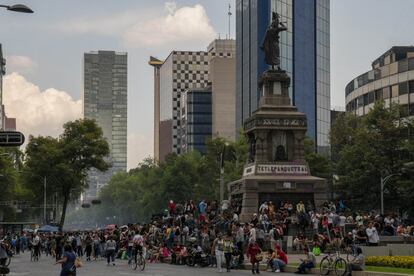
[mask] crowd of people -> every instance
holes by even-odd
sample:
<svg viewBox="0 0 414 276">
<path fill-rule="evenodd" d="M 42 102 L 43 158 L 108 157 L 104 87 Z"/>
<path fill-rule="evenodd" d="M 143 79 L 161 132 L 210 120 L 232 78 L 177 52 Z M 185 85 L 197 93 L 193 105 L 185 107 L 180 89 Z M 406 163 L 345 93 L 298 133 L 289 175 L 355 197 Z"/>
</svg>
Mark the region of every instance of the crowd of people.
<svg viewBox="0 0 414 276">
<path fill-rule="evenodd" d="M 202 200 L 196 204 L 193 200 L 177 205 L 172 199 L 167 205 L 168 214 L 153 217 L 152 223 L 144 224 L 136 223 L 122 226 L 112 225 L 100 230 L 57 233 L 18 233 L 6 235 L 3 240 L 2 247 L 6 244 L 16 255 L 29 249 L 34 255 L 43 254 L 53 256 L 58 263 L 63 263 L 62 276 L 70 275 L 76 268 L 75 264 L 76 257 L 83 258 L 86 262 L 105 259 L 107 264 L 115 267 L 117 259 L 124 259 L 130 262 L 136 261 L 137 254 L 141 252 L 149 262 L 161 262 L 179 265 L 184 264 L 192 266 L 215 266 L 219 272 L 240 268 L 245 264 L 245 260 L 250 263 L 253 274 L 260 274 L 259 263 L 266 262 L 273 272 L 281 272 L 288 263 L 285 238 L 294 232 L 293 249 L 306 254 L 305 259 L 299 267 L 297 273 L 303 273 L 316 264 L 315 256 L 325 251 L 351 249 L 357 253 L 358 245 L 379 245 L 379 235 L 398 235 L 413 239 L 414 226 L 403 226 L 397 215 L 382 216 L 371 213 L 351 213 L 342 201 L 335 203 L 327 202 L 316 208 L 309 203 L 305 204 L 301 201 L 296 204 L 282 202 L 277 205 L 270 201 L 263 202 L 249 222 L 240 222 L 240 205 L 236 202 L 224 202 L 221 206 L 215 201 L 209 202 Z M 0 250 L 0 262 L 3 257 Z"/>
</svg>

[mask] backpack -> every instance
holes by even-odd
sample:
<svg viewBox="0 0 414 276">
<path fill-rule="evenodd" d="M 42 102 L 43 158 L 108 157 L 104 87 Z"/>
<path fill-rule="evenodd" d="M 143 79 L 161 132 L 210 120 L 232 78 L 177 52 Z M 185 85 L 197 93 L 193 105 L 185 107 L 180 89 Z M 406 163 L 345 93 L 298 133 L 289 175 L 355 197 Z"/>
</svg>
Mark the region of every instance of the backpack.
<svg viewBox="0 0 414 276">
<path fill-rule="evenodd" d="M 278 230 L 279 229 L 274 228 L 273 231 L 273 239 L 277 241 L 278 240 L 280 239 L 280 234 Z"/>
</svg>

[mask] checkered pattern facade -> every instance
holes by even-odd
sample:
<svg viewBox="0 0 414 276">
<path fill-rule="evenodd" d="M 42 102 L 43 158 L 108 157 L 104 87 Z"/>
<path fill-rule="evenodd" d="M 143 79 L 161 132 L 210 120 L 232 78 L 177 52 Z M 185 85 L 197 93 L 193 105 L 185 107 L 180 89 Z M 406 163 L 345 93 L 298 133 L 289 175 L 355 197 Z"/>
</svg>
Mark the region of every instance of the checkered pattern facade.
<svg viewBox="0 0 414 276">
<path fill-rule="evenodd" d="M 160 129 L 160 144 L 166 135 L 170 135 L 172 140 L 171 149 L 162 150 L 162 144 L 160 147 L 160 161 L 164 160 L 165 155 L 171 152 L 181 154 L 181 116 L 180 111 L 181 99 L 181 95 L 189 89 L 200 88 L 206 87 L 210 83 L 209 74 L 209 67 L 210 59 L 215 56 L 226 57 L 234 57 L 235 53 L 234 48 L 220 47 L 219 39 L 212 43 L 216 42 L 217 47 L 209 47 L 208 51 L 173 51 L 164 62 L 160 69 L 160 123 L 171 120 L 172 131 L 164 129 Z"/>
</svg>

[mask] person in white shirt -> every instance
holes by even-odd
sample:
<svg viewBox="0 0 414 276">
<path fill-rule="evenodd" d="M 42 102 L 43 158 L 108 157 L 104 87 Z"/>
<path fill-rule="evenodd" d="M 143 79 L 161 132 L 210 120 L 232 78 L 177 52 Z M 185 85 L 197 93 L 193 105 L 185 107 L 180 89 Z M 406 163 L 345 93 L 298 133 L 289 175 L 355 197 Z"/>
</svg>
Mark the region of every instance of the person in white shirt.
<svg viewBox="0 0 414 276">
<path fill-rule="evenodd" d="M 264 214 L 268 212 L 268 205 L 266 201 L 259 207 L 259 212 L 260 214 Z"/>
<path fill-rule="evenodd" d="M 115 256 L 116 246 L 116 242 L 113 238 L 113 236 L 110 236 L 106 242 L 106 249 L 107 265 L 109 266 L 111 261 L 112 261 L 112 265 L 115 266 Z"/>
<path fill-rule="evenodd" d="M 318 234 L 319 232 L 319 226 L 320 220 L 317 214 L 315 213 L 313 213 L 311 219 L 311 220 L 313 227 L 314 234 Z"/>
<path fill-rule="evenodd" d="M 355 219 L 356 222 L 358 226 L 364 225 L 363 224 L 363 217 L 359 214 L 358 213 Z"/>
<path fill-rule="evenodd" d="M 376 228 L 374 227 L 372 221 L 371 223 L 370 221 L 369 226 L 366 230 L 366 233 L 368 237 L 368 245 L 371 246 L 378 246 L 379 240 L 379 236 Z"/>
<path fill-rule="evenodd" d="M 254 242 L 252 241 L 256 242 L 256 230 L 254 226 L 254 225 L 251 224 L 250 227 L 249 238 L 249 242 Z"/>
<path fill-rule="evenodd" d="M 133 248 L 133 254 L 132 254 L 136 261 L 136 258 L 139 251 L 142 251 L 142 254 L 145 259 L 146 253 L 146 249 L 145 244 L 144 237 L 138 233 L 133 237 L 133 239 L 132 240 L 134 245 Z"/>
<path fill-rule="evenodd" d="M 341 230 L 341 234 L 343 238 L 344 237 L 346 236 L 345 228 L 346 222 L 346 217 L 342 212 L 339 217 L 339 226 Z"/>
</svg>

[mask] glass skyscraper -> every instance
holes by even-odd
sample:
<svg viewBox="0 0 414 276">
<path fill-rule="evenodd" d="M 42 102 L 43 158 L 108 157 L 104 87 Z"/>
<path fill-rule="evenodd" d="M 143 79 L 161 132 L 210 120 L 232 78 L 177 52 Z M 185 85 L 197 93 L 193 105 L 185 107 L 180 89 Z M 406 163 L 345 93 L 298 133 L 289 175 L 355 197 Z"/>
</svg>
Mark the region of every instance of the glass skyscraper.
<svg viewBox="0 0 414 276">
<path fill-rule="evenodd" d="M 266 30 L 271 20 L 271 12 L 276 11 L 281 17 L 281 21 L 287 25 L 288 31 L 281 33 L 280 42 L 281 68 L 287 71 L 292 80 L 290 90 L 291 99 L 301 112 L 306 113 L 308 122 L 308 135 L 315 141 L 319 151 L 329 150 L 330 107 L 330 0 L 236 0 L 236 120 L 236 126 L 238 130 L 243 126 L 243 122 L 257 109 L 260 96 L 258 85 L 258 79 L 263 72 L 270 67 L 265 64 L 263 53 L 260 47 Z"/>
<path fill-rule="evenodd" d="M 202 154 L 207 154 L 206 140 L 212 137 L 212 95 L 211 86 L 201 89 L 190 89 L 181 95 L 181 152 L 183 153 L 195 150 L 200 152 Z"/>
<path fill-rule="evenodd" d="M 107 139 L 110 149 L 110 156 L 107 161 L 111 164 L 111 168 L 105 172 L 99 172 L 95 170 L 90 171 L 88 180 L 89 184 L 89 188 L 86 193 L 86 197 L 95 197 L 102 186 L 107 184 L 113 174 L 118 171 L 126 171 L 127 167 L 127 54 L 110 51 L 99 51 L 84 54 L 84 70 L 83 80 L 84 84 L 83 101 L 83 113 L 85 118 L 95 119 L 98 125 L 102 128 L 104 137 Z"/>
</svg>

